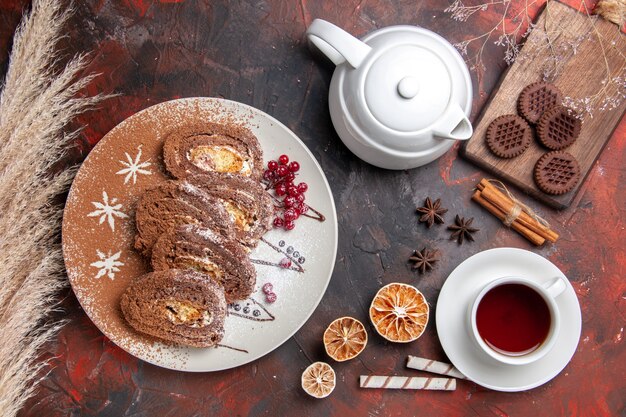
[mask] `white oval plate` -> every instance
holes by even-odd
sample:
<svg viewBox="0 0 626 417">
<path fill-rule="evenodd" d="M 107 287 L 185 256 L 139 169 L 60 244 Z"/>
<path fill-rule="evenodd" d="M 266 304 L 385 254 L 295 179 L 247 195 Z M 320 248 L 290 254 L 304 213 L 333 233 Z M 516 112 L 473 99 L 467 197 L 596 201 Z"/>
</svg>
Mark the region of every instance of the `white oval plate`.
<svg viewBox="0 0 626 417">
<path fill-rule="evenodd" d="M 477 344 L 470 337 L 467 314 L 470 303 L 483 287 L 497 278 L 507 276 L 520 276 L 536 280 L 539 284 L 550 280 L 554 277 L 564 275 L 556 266 L 546 259 L 534 253 L 525 250 L 513 248 L 498 248 L 481 252 L 465 260 L 453 271 L 444 283 L 437 302 L 436 321 L 438 336 L 446 354 L 454 366 L 471 380 L 484 387 L 500 391 L 522 391 L 534 388 L 547 382 L 560 373 L 570 361 L 577 347 L 581 332 L 581 316 L 580 307 L 574 290 L 568 280 L 566 290 L 556 298 L 557 305 L 561 313 L 561 328 L 553 349 L 542 358 L 528 365 L 507 365 L 499 363 L 480 350 Z"/>
<path fill-rule="evenodd" d="M 99 329 L 116 344 L 134 356 L 159 366 L 184 371 L 216 371 L 243 365 L 267 354 L 285 342 L 305 323 L 319 303 L 331 278 L 337 251 L 337 218 L 331 191 L 321 168 L 311 153 L 297 136 L 277 120 L 261 111 L 241 103 L 215 98 L 189 98 L 166 102 L 148 108 L 128 118 L 108 133 L 93 149 L 77 174 L 68 197 L 63 219 L 63 250 L 68 275 L 74 291 L 84 310 Z M 257 287 L 251 299 L 229 306 L 229 314 L 225 323 L 225 336 L 219 347 L 202 349 L 168 345 L 136 332 L 125 323 L 119 309 L 119 299 L 130 281 L 135 277 L 148 271 L 146 261 L 131 248 L 135 233 L 134 207 L 143 190 L 167 180 L 162 164 L 161 149 L 165 135 L 192 116 L 215 122 L 239 123 L 251 129 L 258 138 L 264 153 L 265 162 L 286 153 L 301 166 L 297 180 L 308 183 L 307 203 L 326 216 L 326 221 L 321 222 L 308 218 L 298 219 L 294 231 L 272 230 L 264 236 L 275 248 L 263 242 L 250 254 L 251 258 L 277 263 L 286 256 L 275 249 L 286 251 L 290 245 L 304 260 L 302 272 L 257 264 Z M 268 304 L 260 288 L 267 282 L 272 282 L 278 301 Z M 109 216 L 103 211 L 112 209 L 116 211 Z"/>
</svg>

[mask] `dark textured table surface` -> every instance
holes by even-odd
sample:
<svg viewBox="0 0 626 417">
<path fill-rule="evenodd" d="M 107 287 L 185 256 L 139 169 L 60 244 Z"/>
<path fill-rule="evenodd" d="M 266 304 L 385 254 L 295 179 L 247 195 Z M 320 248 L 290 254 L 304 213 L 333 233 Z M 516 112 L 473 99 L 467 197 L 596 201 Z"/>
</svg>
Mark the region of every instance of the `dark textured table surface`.
<svg viewBox="0 0 626 417">
<path fill-rule="evenodd" d="M 409 171 L 384 171 L 361 162 L 345 148 L 332 128 L 326 101 L 332 68 L 311 55 L 302 36 L 311 19 L 321 16 L 358 35 L 392 24 L 417 24 L 435 31 L 454 42 L 478 35 L 501 18 L 488 10 L 472 24 L 455 23 L 444 11 L 448 1 L 348 0 L 340 2 L 272 0 L 260 1 L 93 0 L 76 2 L 76 12 L 62 46 L 65 56 L 80 51 L 95 51 L 89 71 L 102 72 L 89 92 L 115 92 L 121 94 L 77 121 L 87 124 L 73 158 L 80 161 L 105 133 L 127 117 L 153 104 L 177 97 L 208 96 L 223 97 L 255 106 L 282 121 L 308 145 L 327 175 L 337 207 L 339 220 L 339 248 L 332 281 L 316 312 L 294 337 L 260 360 L 235 369 L 215 373 L 191 374 L 161 369 L 130 356 L 107 340 L 85 315 L 69 289 L 63 295 L 64 316 L 71 320 L 42 354 L 55 367 L 40 383 L 37 395 L 29 401 L 21 416 L 53 416 L 356 415 L 484 415 L 488 416 L 559 415 L 577 416 L 624 415 L 626 394 L 626 354 L 624 338 L 626 295 L 624 240 L 626 122 L 622 121 L 570 209 L 558 213 L 534 203 L 562 235 L 557 244 L 536 249 L 469 200 L 473 186 L 486 174 L 457 157 L 457 148 L 430 165 Z M 581 305 L 584 328 L 573 360 L 555 379 L 536 389 L 518 393 L 498 393 L 461 380 L 455 392 L 408 392 L 358 389 L 358 374 L 412 374 L 404 368 L 407 353 L 445 361 L 433 319 L 439 292 L 448 274 L 466 258 L 485 249 L 508 246 L 529 249 L 553 261 L 570 279 Z M 434 308 L 425 334 L 416 342 L 406 345 L 391 344 L 378 337 L 369 325 L 370 343 L 359 359 L 337 364 L 326 358 L 320 338 L 329 321 L 347 314 L 369 323 L 366 307 L 380 285 L 395 281 L 408 282 L 421 289 Z M 476 218 L 476 241 L 460 246 L 450 241 L 444 227 L 427 228 L 418 224 L 414 209 L 428 196 L 441 197 L 448 210 L 448 222 L 456 213 Z M 310 399 L 300 388 L 301 370 L 316 360 L 329 360 L 338 372 L 337 389 L 325 400 Z M 486 69 L 479 85 L 473 73 L 475 95 L 472 117 L 477 115 L 504 69 L 503 49 L 489 42 L 484 52 Z M 1 0 L 0 5 L 0 73 L 6 70 L 12 35 L 27 0 Z M 413 249 L 436 246 L 444 255 L 434 271 L 422 276 L 410 270 L 407 259 Z"/>
</svg>

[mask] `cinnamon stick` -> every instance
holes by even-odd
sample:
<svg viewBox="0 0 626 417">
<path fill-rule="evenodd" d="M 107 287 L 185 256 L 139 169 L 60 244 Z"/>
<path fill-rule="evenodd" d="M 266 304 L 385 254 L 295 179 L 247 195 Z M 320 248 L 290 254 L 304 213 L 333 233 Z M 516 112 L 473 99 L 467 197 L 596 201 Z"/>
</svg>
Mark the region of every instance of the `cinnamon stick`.
<svg viewBox="0 0 626 417">
<path fill-rule="evenodd" d="M 505 213 L 501 211 L 494 205 L 487 200 L 481 195 L 481 191 L 478 190 L 473 193 L 472 200 L 478 203 L 497 218 L 502 221 L 505 219 L 506 215 Z M 535 245 L 539 246 L 545 243 L 545 239 L 516 221 L 511 224 L 511 228 L 519 233 L 532 243 Z"/>
<path fill-rule="evenodd" d="M 499 209 L 502 213 L 510 213 L 516 204 L 509 198 L 485 179 L 482 179 L 477 187 L 481 192 L 482 197 L 487 200 Z M 527 213 L 522 211 L 513 223 L 518 222 L 526 228 L 530 230 L 549 241 L 554 243 L 558 239 L 559 235 L 552 230 L 544 226 L 534 219 Z"/>
</svg>

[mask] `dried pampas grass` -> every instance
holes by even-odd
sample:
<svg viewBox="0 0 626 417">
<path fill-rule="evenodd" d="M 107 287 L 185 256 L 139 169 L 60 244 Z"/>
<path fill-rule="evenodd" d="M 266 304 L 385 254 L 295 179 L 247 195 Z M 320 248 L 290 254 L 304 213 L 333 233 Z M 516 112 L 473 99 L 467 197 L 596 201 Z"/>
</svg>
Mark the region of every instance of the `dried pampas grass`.
<svg viewBox="0 0 626 417">
<path fill-rule="evenodd" d="M 596 5 L 593 12 L 616 24 L 621 28 L 626 24 L 626 0 L 600 0 Z"/>
<path fill-rule="evenodd" d="M 34 392 L 34 378 L 40 375 L 46 364 L 37 361 L 38 349 L 55 334 L 61 324 L 45 322 L 46 317 L 57 306 L 57 291 L 66 285 L 59 235 L 63 208 L 52 201 L 67 189 L 76 170 L 54 173 L 54 167 L 64 155 L 77 133 L 63 133 L 69 122 L 78 114 L 92 107 L 105 97 L 77 97 L 78 93 L 92 80 L 94 76 L 78 77 L 87 64 L 85 56 L 76 57 L 60 71 L 54 71 L 58 60 L 55 48 L 70 13 L 56 0 L 34 0 L 30 15 L 25 17 L 16 32 L 8 70 L 0 98 L 0 408 L 3 416 L 14 416 Z"/>
</svg>

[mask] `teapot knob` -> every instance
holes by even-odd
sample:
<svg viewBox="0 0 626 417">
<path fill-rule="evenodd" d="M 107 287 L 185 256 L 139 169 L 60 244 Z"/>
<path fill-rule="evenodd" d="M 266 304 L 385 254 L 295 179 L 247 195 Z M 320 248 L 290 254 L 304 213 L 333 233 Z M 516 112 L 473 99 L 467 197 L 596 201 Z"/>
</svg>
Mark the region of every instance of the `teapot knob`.
<svg viewBox="0 0 626 417">
<path fill-rule="evenodd" d="M 340 28 L 327 21 L 320 19 L 315 19 L 308 28 L 306 33 L 309 40 L 336 65 L 346 62 L 354 68 L 357 68 L 369 53 L 372 49 L 367 45 Z"/>
<path fill-rule="evenodd" d="M 408 76 L 401 79 L 397 86 L 397 90 L 401 97 L 407 99 L 411 99 L 415 97 L 419 91 L 419 82 L 417 78 L 412 76 Z"/>
</svg>

